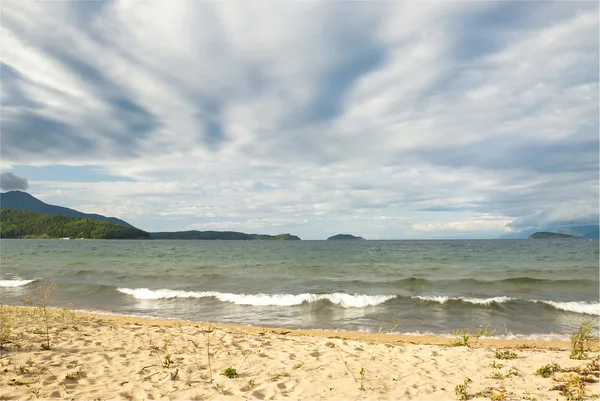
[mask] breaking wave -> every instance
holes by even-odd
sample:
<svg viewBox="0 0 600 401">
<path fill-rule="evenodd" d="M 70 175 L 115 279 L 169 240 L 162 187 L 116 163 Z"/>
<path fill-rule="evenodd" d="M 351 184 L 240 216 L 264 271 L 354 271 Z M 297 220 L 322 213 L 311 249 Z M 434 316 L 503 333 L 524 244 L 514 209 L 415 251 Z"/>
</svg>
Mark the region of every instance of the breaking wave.
<svg viewBox="0 0 600 401">
<path fill-rule="evenodd" d="M 28 280 L 16 279 L 12 279 L 14 280 L 0 280 L 0 287 L 19 287 L 24 286 L 35 281 L 36 281 L 36 279 Z"/>
<path fill-rule="evenodd" d="M 359 308 L 378 305 L 396 297 L 393 295 L 371 295 L 339 293 L 323 294 L 314 294 L 306 293 L 294 295 L 292 294 L 243 294 L 223 293 L 211 291 L 205 292 L 198 292 L 166 289 L 152 290 L 145 288 L 129 289 L 131 288 L 117 288 L 117 291 L 132 296 L 137 299 L 155 300 L 159 299 L 180 298 L 204 298 L 213 297 L 223 302 L 229 302 L 241 305 L 264 306 L 289 306 L 300 305 L 304 303 L 312 303 L 326 300 L 332 303 L 345 308 Z"/>
<path fill-rule="evenodd" d="M 128 295 L 140 300 L 155 300 L 181 298 L 214 298 L 222 302 L 228 302 L 240 305 L 261 306 L 295 306 L 307 303 L 314 303 L 326 301 L 344 308 L 361 308 L 379 305 L 394 300 L 402 301 L 411 300 L 418 302 L 426 302 L 443 304 L 450 303 L 460 303 L 481 306 L 489 306 L 495 304 L 526 303 L 541 303 L 562 311 L 591 315 L 600 316 L 600 302 L 571 301 L 567 302 L 561 302 L 546 300 L 531 300 L 502 296 L 486 298 L 441 296 L 418 296 L 406 297 L 399 295 L 373 295 L 340 293 L 318 294 L 309 293 L 295 294 L 245 294 L 225 293 L 213 291 L 193 291 L 162 289 L 153 290 L 146 288 L 117 288 L 118 292 Z"/>
</svg>

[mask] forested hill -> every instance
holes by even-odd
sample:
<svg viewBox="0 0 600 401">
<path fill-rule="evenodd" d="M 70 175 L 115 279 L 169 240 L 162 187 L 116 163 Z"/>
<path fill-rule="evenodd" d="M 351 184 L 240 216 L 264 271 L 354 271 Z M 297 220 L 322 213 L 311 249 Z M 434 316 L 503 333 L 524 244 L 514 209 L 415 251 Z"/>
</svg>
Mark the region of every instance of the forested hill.
<svg viewBox="0 0 600 401">
<path fill-rule="evenodd" d="M 0 208 L 13 209 L 40 213 L 82 218 L 94 219 L 131 227 L 134 227 L 132 225 L 120 219 L 113 217 L 108 217 L 96 214 L 89 214 L 80 212 L 76 210 L 64 207 L 47 204 L 25 192 L 19 191 L 11 191 L 4 193 L 0 193 Z"/>
<path fill-rule="evenodd" d="M 153 239 L 187 240 L 301 240 L 298 236 L 287 234 L 272 235 L 252 234 L 230 231 L 202 231 L 192 230 L 190 231 L 168 232 L 155 232 L 150 234 Z"/>
<path fill-rule="evenodd" d="M 136 228 L 94 219 L 73 217 L 1 208 L 0 213 L 0 238 L 62 238 L 66 237 L 73 238 L 98 239 L 151 239 L 148 233 Z"/>
</svg>

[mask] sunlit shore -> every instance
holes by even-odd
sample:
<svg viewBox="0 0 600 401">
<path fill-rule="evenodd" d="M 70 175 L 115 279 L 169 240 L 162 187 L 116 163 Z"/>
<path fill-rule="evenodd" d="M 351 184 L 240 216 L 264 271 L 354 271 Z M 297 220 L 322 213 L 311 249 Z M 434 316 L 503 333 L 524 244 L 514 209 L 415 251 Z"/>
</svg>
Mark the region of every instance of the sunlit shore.
<svg viewBox="0 0 600 401">
<path fill-rule="evenodd" d="M 0 395 L 4 399 L 34 399 L 47 397 L 65 399 L 330 399 L 365 399 L 416 400 L 482 399 L 566 399 L 568 392 L 592 399 L 598 392 L 597 346 L 583 361 L 570 359 L 571 342 L 560 341 L 469 339 L 469 346 L 452 346 L 454 339 L 431 336 L 410 336 L 362 333 L 280 329 L 102 315 L 53 309 L 33 308 L 4 306 L 2 310 L 2 334 L 3 348 L 1 360 Z M 553 372 L 547 377 L 539 373 L 545 365 Z"/>
</svg>

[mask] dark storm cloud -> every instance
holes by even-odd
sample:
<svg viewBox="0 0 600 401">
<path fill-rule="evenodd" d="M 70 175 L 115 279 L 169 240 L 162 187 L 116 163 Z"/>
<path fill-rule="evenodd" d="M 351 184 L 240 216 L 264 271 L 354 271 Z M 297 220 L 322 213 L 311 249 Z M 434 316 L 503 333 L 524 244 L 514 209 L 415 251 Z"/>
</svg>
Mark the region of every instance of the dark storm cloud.
<svg viewBox="0 0 600 401">
<path fill-rule="evenodd" d="M 4 191 L 19 190 L 26 191 L 29 186 L 28 182 L 26 178 L 22 178 L 15 175 L 11 172 L 5 172 L 0 174 L 0 188 Z"/>
</svg>

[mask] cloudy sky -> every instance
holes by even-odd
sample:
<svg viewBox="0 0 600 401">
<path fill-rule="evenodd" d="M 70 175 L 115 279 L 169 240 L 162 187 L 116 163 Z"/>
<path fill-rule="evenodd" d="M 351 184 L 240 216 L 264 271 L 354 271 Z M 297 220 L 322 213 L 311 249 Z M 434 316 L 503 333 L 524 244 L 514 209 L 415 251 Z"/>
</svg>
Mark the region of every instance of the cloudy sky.
<svg viewBox="0 0 600 401">
<path fill-rule="evenodd" d="M 147 231 L 209 229 L 267 233 L 291 232 L 305 239 L 321 239 L 343 231 L 371 239 L 414 238 L 492 238 L 509 231 L 554 224 L 598 222 L 599 184 L 599 10 L 598 2 L 310 2 L 98 1 L 1 2 L 1 165 L 4 189 L 25 188 L 43 201 L 121 218 Z"/>
</svg>

